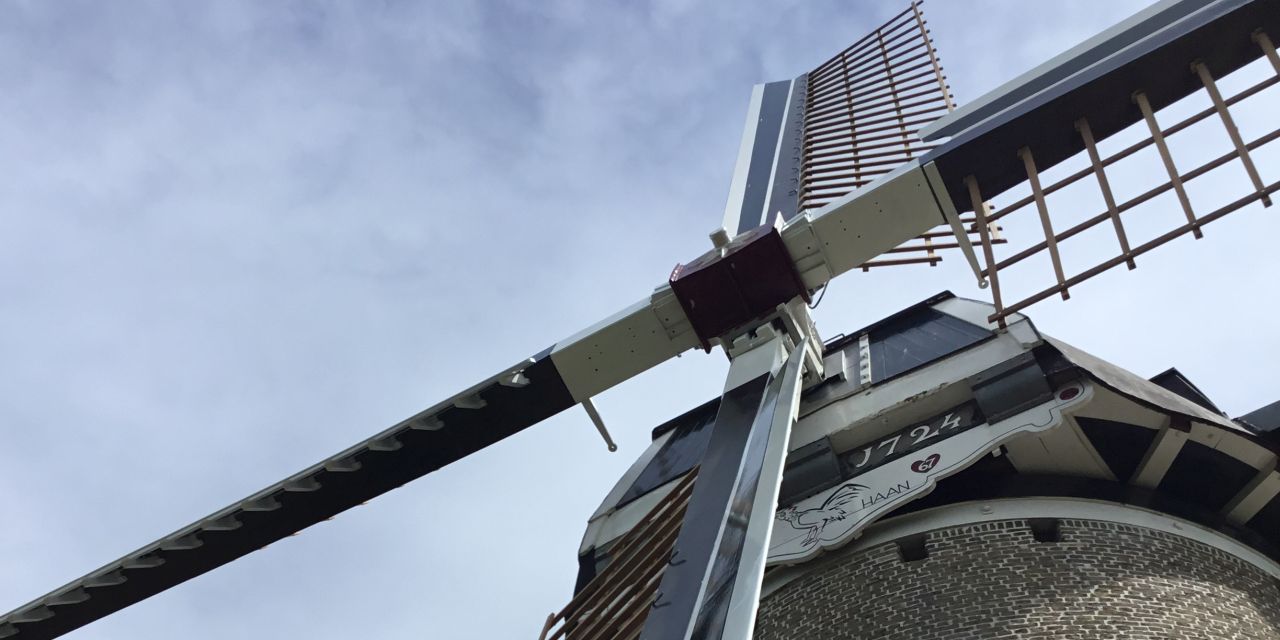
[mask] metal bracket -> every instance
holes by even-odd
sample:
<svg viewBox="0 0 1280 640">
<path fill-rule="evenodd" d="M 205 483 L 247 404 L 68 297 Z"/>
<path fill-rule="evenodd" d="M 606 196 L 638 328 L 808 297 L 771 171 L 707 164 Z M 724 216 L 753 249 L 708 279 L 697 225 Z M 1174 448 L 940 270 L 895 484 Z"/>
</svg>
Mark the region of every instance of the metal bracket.
<svg viewBox="0 0 1280 640">
<path fill-rule="evenodd" d="M 797 346 L 804 349 L 804 359 L 802 388 L 808 388 L 822 381 L 825 377 L 824 345 L 811 315 L 809 305 L 798 299 L 787 304 L 778 306 L 779 318 L 791 339 Z"/>
<path fill-rule="evenodd" d="M 822 381 L 825 374 L 824 347 L 811 316 L 808 305 L 798 297 L 789 303 L 777 305 L 774 313 L 761 324 L 732 338 L 720 338 L 726 354 L 731 361 L 780 335 L 784 337 L 785 354 L 796 348 L 803 349 L 803 387 L 807 388 Z"/>
<path fill-rule="evenodd" d="M 937 195 L 937 191 L 941 189 L 942 197 L 936 197 L 944 217 L 950 226 L 958 244 L 971 267 L 978 282 L 978 287 L 984 289 L 988 287 L 987 279 L 983 276 L 983 270 L 979 263 L 973 246 L 970 239 L 961 222 L 953 202 L 947 195 L 940 175 L 934 163 L 930 162 L 923 167 L 926 178 Z M 974 224 L 983 224 L 981 220 Z"/>
<path fill-rule="evenodd" d="M 609 452 L 616 452 L 618 448 L 607 429 L 599 413 L 589 397 L 581 402 L 589 417 L 606 444 Z"/>
</svg>

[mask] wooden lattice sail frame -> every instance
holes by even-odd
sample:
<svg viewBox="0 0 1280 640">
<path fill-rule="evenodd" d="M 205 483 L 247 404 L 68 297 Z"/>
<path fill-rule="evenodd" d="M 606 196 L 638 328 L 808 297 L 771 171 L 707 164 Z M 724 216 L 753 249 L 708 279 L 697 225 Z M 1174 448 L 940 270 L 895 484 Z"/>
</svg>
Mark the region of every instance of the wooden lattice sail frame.
<svg viewBox="0 0 1280 640">
<path fill-rule="evenodd" d="M 609 558 L 607 566 L 593 579 L 560 611 L 549 615 L 538 640 L 558 640 L 564 638 L 575 640 L 632 640 L 640 635 L 648 610 L 657 603 L 657 590 L 666 568 L 672 560 L 672 553 L 697 475 L 696 467 L 678 481 L 671 491 L 648 512 L 641 521 L 620 539 L 607 551 Z"/>
<path fill-rule="evenodd" d="M 956 105 L 919 0 L 803 77 L 805 94 L 799 184 L 799 209 L 817 210 L 884 175 L 935 147 L 918 138 L 919 129 L 955 109 Z M 943 225 L 886 252 L 891 255 L 862 264 L 862 268 L 916 264 L 937 265 L 942 259 L 940 250 L 960 248 L 951 229 Z M 960 218 L 975 242 L 1003 244 L 997 225 L 980 234 L 975 216 Z"/>
<path fill-rule="evenodd" d="M 984 203 L 986 198 L 999 195 L 986 193 L 973 175 L 965 179 L 973 215 L 980 233 L 1018 211 L 1035 210 L 1045 239 L 998 260 L 989 242 L 982 243 L 985 263 L 981 273 L 989 279 L 995 310 L 989 319 L 1003 326 L 1007 317 L 1056 294 L 1067 300 L 1070 288 L 1121 264 L 1136 268 L 1135 258 L 1186 233 L 1200 239 L 1204 226 L 1256 201 L 1270 207 L 1272 194 L 1280 189 L 1280 180 L 1263 178 L 1251 154 L 1280 137 L 1280 127 L 1249 141 L 1242 138 L 1231 109 L 1280 82 L 1280 58 L 1270 36 L 1261 30 L 1240 35 L 1251 39 L 1267 59 L 1275 73 L 1225 98 L 1211 69 L 1202 62 L 1194 62 L 1184 71 L 1200 81 L 1212 105 L 1170 125 L 1161 125 L 1143 90 L 1138 86 L 1132 95 L 1132 108 L 1139 111 L 1148 135 L 1116 152 L 1103 156 L 1088 120 L 1082 117 L 1072 124 L 1089 165 L 1047 185 L 1042 184 L 1033 152 L 1025 146 L 1017 150 L 1031 193 L 991 212 Z M 1231 149 L 1189 170 L 1178 166 L 1166 140 L 1200 122 L 1216 116 L 1220 120 Z M 1138 245 L 1131 244 L 1121 215 L 1159 196 L 1173 191 L 1186 222 Z M 1126 200 L 1117 202 L 1107 169 L 1149 147 L 1155 147 L 1168 180 Z M 1045 197 L 1092 175 L 1105 204 L 1104 210 L 1060 231 L 1056 227 Z M 1198 210 L 1186 190 L 1186 184 L 1236 160 L 1246 173 L 1251 188 L 1208 212 Z M 1115 229 L 1117 254 L 1073 275 L 1065 272 L 1059 246 L 1065 241 L 1107 221 Z M 1054 278 L 1051 285 L 1010 302 L 1001 290 L 1000 272 L 1041 253 L 1048 254 Z"/>
<path fill-rule="evenodd" d="M 818 209 L 934 147 L 917 138 L 917 130 L 953 109 L 953 99 L 918 2 L 807 74 L 800 195 L 800 209 Z"/>
</svg>

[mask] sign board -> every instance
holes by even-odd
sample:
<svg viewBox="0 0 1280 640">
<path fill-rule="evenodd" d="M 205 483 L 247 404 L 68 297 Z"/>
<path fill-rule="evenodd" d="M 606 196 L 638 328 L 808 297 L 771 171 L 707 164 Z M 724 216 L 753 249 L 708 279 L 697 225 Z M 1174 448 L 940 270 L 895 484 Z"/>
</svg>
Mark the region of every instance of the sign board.
<svg viewBox="0 0 1280 640">
<path fill-rule="evenodd" d="M 1078 381 L 1059 388 L 1051 400 L 993 424 L 977 421 L 975 408 L 972 403 L 961 405 L 924 424 L 914 424 L 844 455 L 847 467 L 855 470 L 854 474 L 841 484 L 778 510 L 774 521 L 768 558 L 768 564 L 793 564 L 807 561 L 822 551 L 837 548 L 857 537 L 867 525 L 905 503 L 928 494 L 938 481 L 963 469 L 1012 438 L 1022 433 L 1046 431 L 1062 423 L 1063 416 L 1087 404 L 1093 395 L 1090 383 Z"/>
</svg>

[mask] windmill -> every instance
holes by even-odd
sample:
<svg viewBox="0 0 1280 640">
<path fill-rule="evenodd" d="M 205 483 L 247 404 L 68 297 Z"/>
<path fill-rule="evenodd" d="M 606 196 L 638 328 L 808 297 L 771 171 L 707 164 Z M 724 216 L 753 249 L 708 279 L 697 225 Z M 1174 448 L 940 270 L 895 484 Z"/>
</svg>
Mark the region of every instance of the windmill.
<svg viewBox="0 0 1280 640">
<path fill-rule="evenodd" d="M 53 637 L 221 565 L 465 456 L 579 403 L 604 431 L 590 398 L 665 360 L 693 348 L 723 348 L 733 363 L 718 412 L 709 451 L 692 486 L 675 545 L 683 560 L 664 573 L 660 590 L 668 603 L 641 620 L 645 637 L 684 637 L 692 627 L 700 637 L 744 637 L 750 630 L 791 427 L 802 391 L 826 379 L 825 347 L 804 305 L 838 275 L 882 264 L 901 249 L 935 259 L 929 246 L 942 226 L 995 297 L 990 321 L 1001 327 L 1026 306 L 1053 294 L 1065 297 L 1078 282 L 1126 263 L 1179 234 L 1199 234 L 1204 225 L 1253 202 L 1268 202 L 1277 185 L 1262 181 L 1249 152 L 1271 140 L 1241 140 L 1229 116 L 1237 96 L 1221 97 L 1213 82 L 1253 59 L 1276 56 L 1267 33 L 1278 33 L 1275 2 L 1164 2 L 932 125 L 925 138 L 951 137 L 930 149 L 914 148 L 909 132 L 923 124 L 911 119 L 910 91 L 939 92 L 945 110 L 952 106 L 936 62 L 930 59 L 923 80 L 890 75 L 890 84 L 926 82 L 916 89 L 891 89 L 884 117 L 890 138 L 868 140 L 883 133 L 840 129 L 866 114 L 854 114 L 858 70 L 825 65 L 795 80 L 763 86 L 752 100 L 756 132 L 746 137 L 723 231 L 713 236 L 713 250 L 677 268 L 666 283 L 620 313 L 525 359 L 355 446 L 5 615 L 0 634 L 12 637 Z M 1121 223 L 1125 202 L 1109 203 L 1100 222 L 1113 224 L 1120 253 L 1088 271 L 1067 275 L 1056 248 L 1072 231 L 1054 231 L 1039 174 L 1084 151 L 1089 155 L 1101 190 L 1110 191 L 1095 144 L 1140 121 L 1150 125 L 1163 162 L 1188 221 L 1155 241 L 1130 246 Z M 1208 90 L 1234 150 L 1223 161 L 1247 165 L 1254 189 L 1210 211 L 1196 211 L 1184 193 L 1188 170 L 1170 161 L 1157 113 L 1186 94 Z M 994 261 L 993 223 L 1032 205 L 1046 237 L 1028 250 L 1049 255 L 1054 277 L 1049 287 L 1017 302 L 1001 297 L 999 273 L 1020 260 Z M 988 212 L 984 201 L 1027 181 L 1033 192 L 1020 207 Z M 888 67 L 900 34 L 885 29 L 873 40 Z M 837 57 L 835 65 L 860 64 L 870 39 Z M 728 522 L 739 523 L 738 539 L 719 535 Z M 906 17 L 916 20 L 920 39 L 928 40 L 915 6 Z M 716 576 L 715 590 L 703 591 L 705 575 Z"/>
</svg>

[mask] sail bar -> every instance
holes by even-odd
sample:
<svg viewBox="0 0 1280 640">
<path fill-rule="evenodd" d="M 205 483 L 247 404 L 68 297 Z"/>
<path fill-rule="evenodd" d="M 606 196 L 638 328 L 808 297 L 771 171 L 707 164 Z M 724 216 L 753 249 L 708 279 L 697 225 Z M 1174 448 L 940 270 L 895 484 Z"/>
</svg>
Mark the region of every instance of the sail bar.
<svg viewBox="0 0 1280 640">
<path fill-rule="evenodd" d="M 778 335 L 735 358 L 699 474 L 672 557 L 640 637 L 645 640 L 750 640 L 753 629 L 790 431 L 797 415 L 805 348 L 799 345 L 786 355 L 786 337 Z"/>
<path fill-rule="evenodd" d="M 796 79 L 757 85 L 753 89 L 746 122 L 722 224 L 730 237 L 735 237 L 770 221 L 776 215 L 788 220 L 798 212 L 796 190 L 799 169 L 796 149 L 799 141 L 806 77 L 802 75 Z"/>
</svg>

